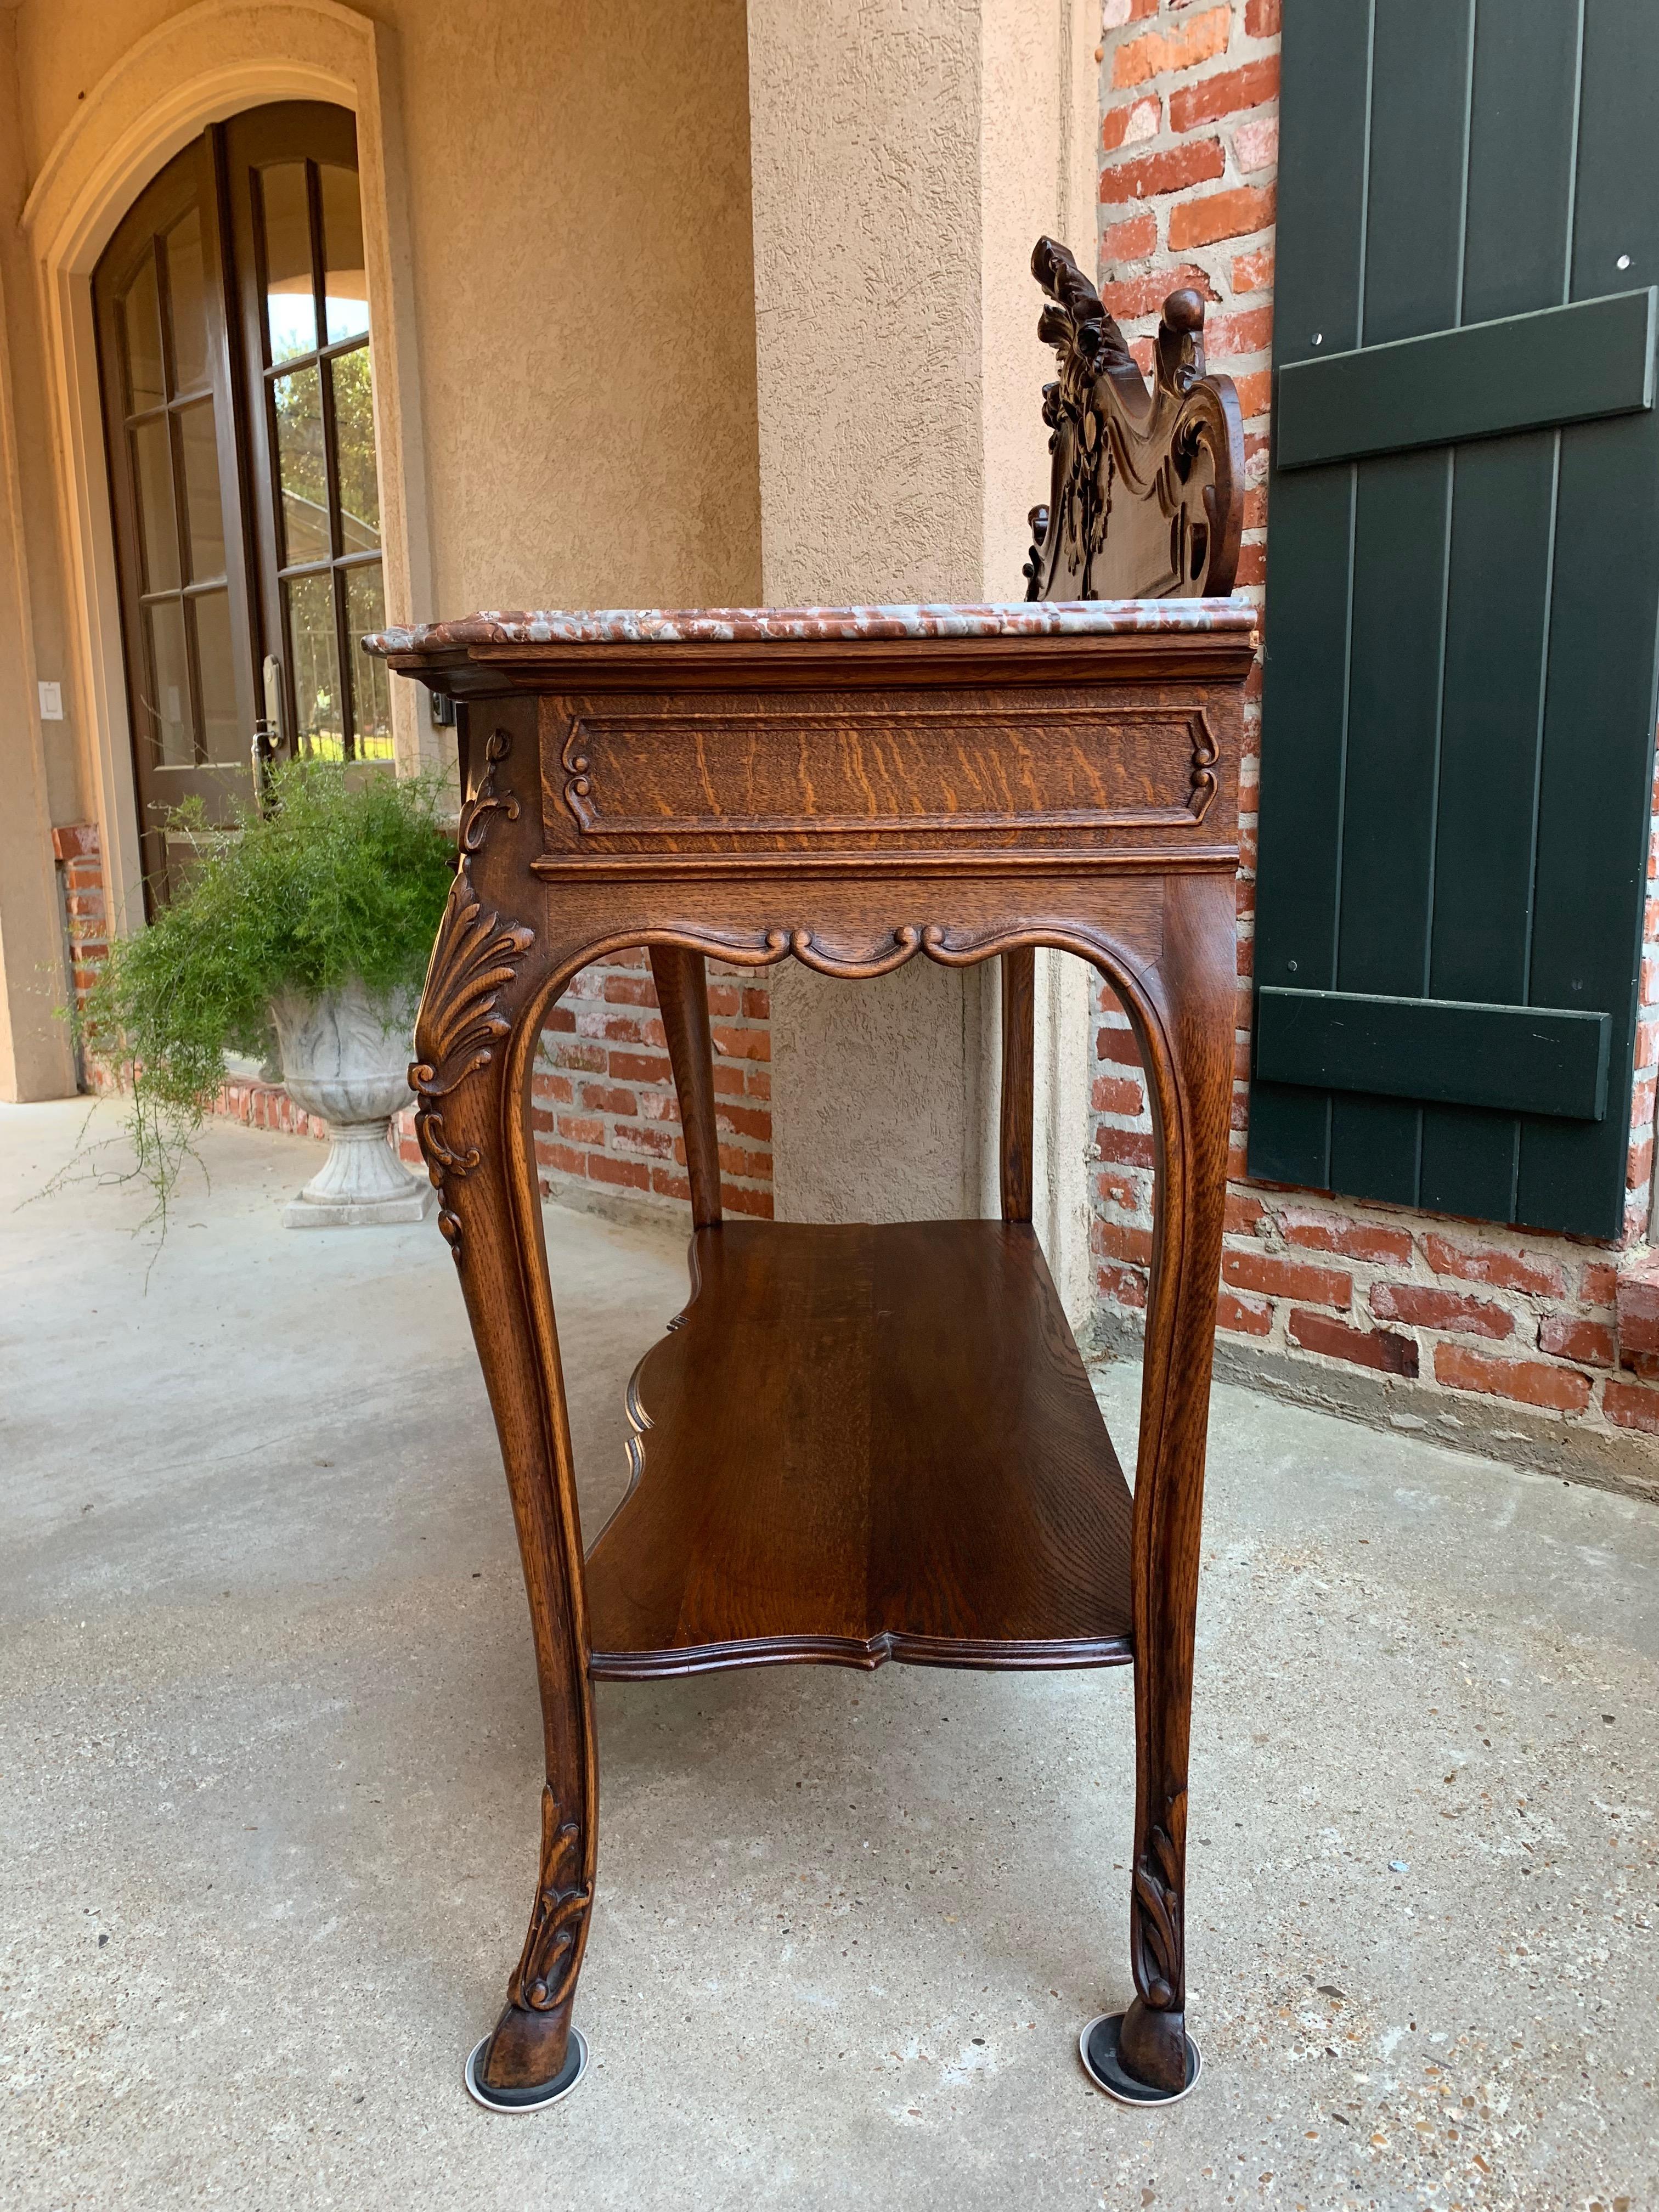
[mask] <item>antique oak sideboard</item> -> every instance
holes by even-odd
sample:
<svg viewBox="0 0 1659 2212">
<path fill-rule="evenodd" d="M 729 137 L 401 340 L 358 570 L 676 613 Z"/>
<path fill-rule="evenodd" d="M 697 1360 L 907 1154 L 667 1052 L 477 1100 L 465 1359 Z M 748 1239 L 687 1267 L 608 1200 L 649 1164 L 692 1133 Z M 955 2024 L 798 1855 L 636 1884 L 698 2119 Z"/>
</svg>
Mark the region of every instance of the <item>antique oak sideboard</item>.
<svg viewBox="0 0 1659 2212">
<path fill-rule="evenodd" d="M 570 2018 L 588 1929 L 599 1833 L 592 1683 L 791 1661 L 1019 1668 L 1134 1664 L 1137 1757 L 1129 2012 L 1089 2024 L 1084 2060 L 1103 2087 L 1143 2103 L 1185 2094 L 1198 2063 L 1185 2027 L 1183 1904 L 1194 1598 L 1233 1058 L 1237 755 L 1243 688 L 1255 646 L 1253 611 L 1226 598 L 1237 543 L 1238 415 L 1225 380 L 1204 378 L 1194 295 L 1168 304 L 1150 392 L 1071 257 L 1043 240 L 1035 259 L 1063 374 L 1047 398 L 1055 471 L 1030 568 L 1033 600 L 1018 605 L 497 615 L 382 635 L 369 647 L 459 703 L 466 788 L 457 868 L 415 1035 L 419 1127 L 500 1435 L 528 1593 L 545 1729 L 540 1873 L 527 1936 L 500 2021 L 468 2061 L 472 2094 L 496 2109 L 536 2109 L 574 2085 L 586 2054 Z M 878 977 L 913 958 L 1001 964 L 1000 1219 L 832 1226 L 722 1218 L 705 960 L 759 967 L 793 957 L 834 977 Z M 531 1065 L 550 1007 L 586 963 L 648 946 L 680 1106 L 693 1220 L 690 1303 L 629 1388 L 630 1490 L 584 1553 L 529 1114 Z M 1056 946 L 1095 965 L 1129 1014 L 1154 1107 L 1158 1196 L 1139 1455 L 1131 1497 L 1032 1227 L 1034 948 Z"/>
</svg>

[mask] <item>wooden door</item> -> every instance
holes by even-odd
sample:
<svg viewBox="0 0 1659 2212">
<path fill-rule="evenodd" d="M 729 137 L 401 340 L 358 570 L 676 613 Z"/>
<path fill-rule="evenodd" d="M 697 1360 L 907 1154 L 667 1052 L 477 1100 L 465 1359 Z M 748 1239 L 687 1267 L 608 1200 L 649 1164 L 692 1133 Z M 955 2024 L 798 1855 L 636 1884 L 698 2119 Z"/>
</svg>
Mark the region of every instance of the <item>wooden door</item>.
<svg viewBox="0 0 1659 2212">
<path fill-rule="evenodd" d="M 1659 168 L 1650 147 L 1659 103 L 1659 12 L 1649 0 L 1285 0 L 1282 106 L 1250 1170 L 1262 1178 L 1497 1220 L 1615 1238 L 1622 1230 L 1653 757 L 1659 605 L 1659 417 L 1653 408 Z"/>
<path fill-rule="evenodd" d="M 166 821 L 185 799 L 199 799 L 210 823 L 226 827 L 252 797 L 255 733 L 268 750 L 390 763 L 392 754 L 388 673 L 357 650 L 362 635 L 386 626 L 369 326 L 354 119 L 347 111 L 313 102 L 261 106 L 212 129 L 177 156 L 140 195 L 100 259 L 94 279 L 147 913 L 176 890 L 190 848 Z"/>
<path fill-rule="evenodd" d="M 221 175 L 210 136 L 185 149 L 151 183 L 128 213 L 96 268 L 94 293 L 120 583 L 132 751 L 147 908 L 167 897 L 188 860 L 188 843 L 167 830 L 167 817 L 188 798 L 200 800 L 211 823 L 228 824 L 252 793 L 251 744 L 256 717 L 255 637 L 249 617 L 248 558 L 236 423 L 234 333 L 227 311 Z"/>
</svg>

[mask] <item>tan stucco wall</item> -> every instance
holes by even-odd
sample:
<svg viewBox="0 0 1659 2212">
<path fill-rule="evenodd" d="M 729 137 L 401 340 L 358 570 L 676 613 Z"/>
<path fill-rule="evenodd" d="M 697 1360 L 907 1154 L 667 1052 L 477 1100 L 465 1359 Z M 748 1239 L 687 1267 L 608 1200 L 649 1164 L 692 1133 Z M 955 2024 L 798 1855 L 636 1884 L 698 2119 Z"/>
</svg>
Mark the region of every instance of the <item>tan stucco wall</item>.
<svg viewBox="0 0 1659 2212">
<path fill-rule="evenodd" d="M 980 260 L 979 6 L 972 0 L 750 0 L 749 31 L 763 587 L 768 603 L 977 599 L 982 588 Z M 833 981 L 784 963 L 773 989 L 774 1195 L 782 1218 L 898 1219 L 978 1213 L 981 1182 L 981 981 L 917 962 L 871 985 Z"/>
<path fill-rule="evenodd" d="M 53 453 L 36 292 L 26 244 L 19 222 L 33 172 L 27 161 L 28 133 L 21 70 L 22 17 L 0 9 L 0 269 L 5 306 L 3 374 L 14 424 L 21 558 L 35 670 L 26 679 L 64 680 L 70 676 L 70 653 L 56 520 Z M 71 680 L 65 699 L 65 721 L 34 726 L 34 738 L 52 822 L 70 822 L 84 813 L 88 799 L 76 742 Z"/>
<path fill-rule="evenodd" d="M 73 808 L 76 799 L 75 757 L 68 723 L 40 723 L 36 686 L 40 676 L 53 677 L 62 633 L 62 605 L 52 589 L 56 569 L 51 534 L 37 551 L 27 523 L 32 508 L 52 509 L 33 295 L 17 223 L 24 197 L 14 21 L 0 11 L 0 1098 L 16 1102 L 63 1096 L 76 1087 L 68 1029 L 53 1014 L 67 996 L 59 898 L 50 839 L 54 803 Z"/>
<path fill-rule="evenodd" d="M 750 143 L 754 218 L 763 582 L 768 602 L 1020 599 L 1029 508 L 1047 495 L 1048 460 L 1040 392 L 1054 360 L 1035 335 L 1041 298 L 1028 268 L 1039 232 L 1073 229 L 1087 255 L 1093 234 L 1092 26 L 1081 0 L 750 0 Z M 915 963 L 872 985 L 840 982 L 785 965 L 774 987 L 774 1174 L 783 1218 L 895 1219 L 980 1213 L 994 1194 L 996 990 L 989 970 L 947 971 Z"/>
<path fill-rule="evenodd" d="M 758 589 L 754 360 L 747 172 L 746 46 L 743 0 L 702 0 L 693 21 L 665 0 L 389 0 L 365 13 L 395 33 L 432 540 L 434 606 L 410 613 L 459 612 L 481 605 L 752 599 Z M 31 175 L 73 119 L 79 96 L 145 33 L 185 9 L 165 0 L 23 0 L 17 15 L 22 137 Z"/>
<path fill-rule="evenodd" d="M 403 33 L 411 219 L 438 605 L 712 604 L 752 601 L 759 589 L 754 335 L 748 186 L 746 53 L 743 0 L 709 0 L 691 13 L 665 0 L 596 0 L 551 9 L 533 0 L 402 0 L 386 12 Z"/>
<path fill-rule="evenodd" d="M 979 349 L 979 8 L 976 0 L 750 0 L 749 49 L 764 586 L 772 605 L 853 597 L 876 600 L 973 599 L 981 586 Z"/>
</svg>

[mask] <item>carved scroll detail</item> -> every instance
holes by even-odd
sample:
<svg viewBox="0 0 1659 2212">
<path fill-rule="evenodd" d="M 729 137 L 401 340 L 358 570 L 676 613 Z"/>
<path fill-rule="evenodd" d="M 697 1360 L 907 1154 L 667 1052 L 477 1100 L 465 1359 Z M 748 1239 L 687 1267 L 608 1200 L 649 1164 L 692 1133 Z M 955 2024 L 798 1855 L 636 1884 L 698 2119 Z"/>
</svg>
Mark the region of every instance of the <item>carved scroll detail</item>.
<svg viewBox="0 0 1659 2212">
<path fill-rule="evenodd" d="M 1201 821 L 1216 794 L 1218 781 L 1215 771 L 1219 755 L 1218 741 L 1201 708 L 1194 719 L 1189 808 L 1194 820 Z"/>
<path fill-rule="evenodd" d="M 793 956 L 826 974 L 851 978 L 884 975 L 920 954 L 945 966 L 963 967 L 975 964 L 999 952 L 1039 944 L 1072 951 L 1087 962 L 1099 959 L 1103 944 L 1091 933 L 1048 926 L 955 928 L 931 921 L 922 927 L 910 922 L 874 935 L 867 951 L 850 946 L 830 950 L 808 929 L 776 927 L 741 933 L 701 928 L 648 933 L 595 942 L 582 956 L 584 963 L 601 958 L 622 943 L 673 943 L 735 965 L 761 968 Z"/>
<path fill-rule="evenodd" d="M 484 768 L 473 797 L 465 811 L 459 841 L 463 860 L 482 848 L 490 813 L 500 810 L 510 822 L 519 819 L 520 800 L 507 790 L 496 793 L 495 778 L 496 767 L 506 758 L 511 745 L 511 733 L 497 726 L 487 741 L 483 754 Z"/>
<path fill-rule="evenodd" d="M 597 811 L 592 803 L 591 762 L 584 748 L 586 737 L 581 720 L 574 718 L 561 757 L 561 764 L 568 773 L 562 799 L 583 833 L 592 832 L 598 820 Z"/>
<path fill-rule="evenodd" d="M 734 941 L 714 935 L 705 940 L 707 949 L 735 963 L 769 965 L 787 954 L 817 972 L 843 979 L 865 979 L 883 976 L 944 939 L 944 929 L 935 923 L 921 927 L 905 923 L 873 942 L 869 950 L 834 949 L 823 943 L 807 927 L 768 929 L 756 939 Z"/>
<path fill-rule="evenodd" d="M 1028 599 L 1224 595 L 1232 589 L 1242 524 L 1243 456 L 1241 418 L 1231 380 L 1206 375 L 1203 348 L 1204 299 L 1194 289 L 1178 289 L 1166 299 L 1155 342 L 1152 384 L 1149 389 L 1116 322 L 1066 246 L 1043 237 L 1034 250 L 1030 266 L 1050 301 L 1039 318 L 1039 336 L 1056 349 L 1060 374 L 1044 391 L 1042 416 L 1051 432 L 1052 482 L 1048 505 L 1031 510 L 1034 542 L 1025 568 Z"/>
<path fill-rule="evenodd" d="M 905 925 L 893 931 L 889 944 L 875 948 L 868 955 L 837 954 L 823 946 L 811 932 L 799 927 L 789 935 L 789 950 L 796 959 L 818 972 L 838 977 L 866 978 L 883 975 L 908 961 L 921 946 L 923 933 L 914 926 Z"/>
<path fill-rule="evenodd" d="M 538 1893 L 520 1960 L 508 1987 L 509 2003 L 538 2011 L 555 2011 L 569 1999 L 580 1970 L 582 1930 L 591 1906 L 591 1892 L 581 1881 L 581 1832 L 576 1822 L 565 1820 L 550 1787 L 544 1786 L 542 1797 L 542 1839 Z"/>
<path fill-rule="evenodd" d="M 1131 1956 L 1135 1985 L 1148 2006 L 1160 2011 L 1182 2008 L 1184 2002 L 1184 1922 L 1180 1869 L 1174 1845 L 1164 1829 L 1153 1826 L 1133 1875 L 1131 1915 Z"/>
<path fill-rule="evenodd" d="M 481 1164 L 477 1146 L 459 1147 L 449 1140 L 440 1102 L 491 1062 L 495 1044 L 510 1031 L 511 1021 L 497 1009 L 497 995 L 514 977 L 518 963 L 534 943 L 534 930 L 483 912 L 471 880 L 471 860 L 483 843 L 492 812 L 516 821 L 520 802 L 508 791 L 495 788 L 495 771 L 510 750 L 510 733 L 497 728 L 486 744 L 484 772 L 463 816 L 459 842 L 460 854 L 430 962 L 415 1033 L 416 1056 L 408 1079 L 417 1097 L 416 1130 L 432 1182 L 440 1193 L 439 1225 L 459 1265 L 461 1251 L 461 1223 L 449 1205 L 449 1187 Z"/>
</svg>

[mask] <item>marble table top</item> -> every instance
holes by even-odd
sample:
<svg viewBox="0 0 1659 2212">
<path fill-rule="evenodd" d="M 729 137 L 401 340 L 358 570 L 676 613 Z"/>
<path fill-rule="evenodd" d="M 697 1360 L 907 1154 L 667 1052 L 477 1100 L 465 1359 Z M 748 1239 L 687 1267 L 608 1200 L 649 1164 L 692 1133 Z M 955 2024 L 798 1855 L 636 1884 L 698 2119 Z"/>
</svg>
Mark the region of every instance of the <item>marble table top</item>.
<svg viewBox="0 0 1659 2212">
<path fill-rule="evenodd" d="M 742 642 L 1106 635 L 1130 633 L 1249 632 L 1257 625 L 1257 609 L 1238 599 L 1158 599 L 1068 602 L 785 608 L 642 609 L 519 611 L 485 611 L 459 620 L 386 629 L 362 639 L 364 650 L 382 657 L 513 645 L 559 644 Z"/>
</svg>

